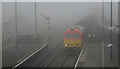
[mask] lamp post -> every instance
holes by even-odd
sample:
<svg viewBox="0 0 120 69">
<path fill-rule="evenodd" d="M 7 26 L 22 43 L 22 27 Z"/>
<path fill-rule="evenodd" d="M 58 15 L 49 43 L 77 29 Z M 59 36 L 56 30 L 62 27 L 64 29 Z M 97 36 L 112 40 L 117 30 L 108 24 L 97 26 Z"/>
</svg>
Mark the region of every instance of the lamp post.
<svg viewBox="0 0 120 69">
<path fill-rule="evenodd" d="M 17 2 L 15 2 L 15 22 L 16 34 L 16 49 L 18 49 L 18 38 L 17 25 Z"/>
<path fill-rule="evenodd" d="M 37 38 L 38 40 L 38 35 L 37 31 L 38 33 L 37 28 L 37 8 L 36 4 L 37 6 L 36 2 L 34 2 L 34 6 L 35 14 L 35 34 L 34 39 L 35 37 L 36 41 L 38 41 Z M 40 37 L 40 42 L 41 40 L 41 35 Z"/>
<path fill-rule="evenodd" d="M 112 60 L 112 30 L 113 32 L 112 25 L 112 0 L 111 1 L 111 55 L 110 59 Z"/>
<path fill-rule="evenodd" d="M 48 35 L 49 35 L 48 39 L 48 43 L 50 43 L 51 39 L 50 28 L 51 30 L 50 23 L 50 17 L 48 16 L 46 16 L 42 14 L 40 15 L 45 18 L 48 22 Z"/>
<path fill-rule="evenodd" d="M 104 49 L 105 51 L 104 46 L 105 46 L 104 41 L 104 0 L 102 0 L 102 24 L 103 26 L 102 33 L 103 31 L 102 36 L 102 57 L 103 55 L 102 60 L 102 65 L 103 69 L 104 69 L 104 58 L 105 54 L 103 53 L 105 53 Z"/>
</svg>

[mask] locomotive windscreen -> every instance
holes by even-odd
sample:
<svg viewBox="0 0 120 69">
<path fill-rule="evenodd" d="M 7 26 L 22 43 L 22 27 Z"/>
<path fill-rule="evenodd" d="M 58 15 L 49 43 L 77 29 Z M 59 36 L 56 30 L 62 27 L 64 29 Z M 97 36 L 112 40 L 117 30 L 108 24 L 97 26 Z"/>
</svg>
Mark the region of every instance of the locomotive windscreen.
<svg viewBox="0 0 120 69">
<path fill-rule="evenodd" d="M 66 33 L 65 36 L 66 39 L 71 39 L 72 38 L 72 34 L 70 33 Z"/>
<path fill-rule="evenodd" d="M 80 38 L 80 34 L 78 33 L 73 33 L 73 39 L 79 39 Z"/>
</svg>

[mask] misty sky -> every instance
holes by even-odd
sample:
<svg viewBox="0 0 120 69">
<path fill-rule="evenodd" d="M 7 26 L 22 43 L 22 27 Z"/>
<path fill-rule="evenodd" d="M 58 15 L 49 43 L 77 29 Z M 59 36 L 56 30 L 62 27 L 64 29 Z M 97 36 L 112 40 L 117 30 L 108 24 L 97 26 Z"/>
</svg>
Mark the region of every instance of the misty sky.
<svg viewBox="0 0 120 69">
<path fill-rule="evenodd" d="M 94 11 L 101 11 L 102 3 L 96 2 L 93 3 L 89 2 L 64 2 L 66 3 L 62 2 L 38 2 L 36 3 L 36 7 L 37 21 L 38 33 L 39 35 L 42 31 L 42 34 L 46 34 L 43 32 L 47 31 L 48 23 L 48 21 L 43 17 L 40 15 L 42 14 L 46 16 L 49 16 L 50 18 L 50 25 L 52 28 L 52 32 L 59 31 L 63 29 L 66 29 L 71 26 L 75 24 L 80 22 L 80 20 L 89 14 Z M 17 5 L 17 18 L 18 34 L 20 35 L 35 34 L 35 7 L 34 3 L 30 2 L 18 2 Z M 15 33 L 15 3 L 10 2 L 8 3 L 3 3 L 3 22 L 6 23 L 10 23 L 10 26 L 11 34 L 14 33 Z M 110 13 L 110 4 L 106 4 L 104 11 L 105 9 L 105 15 L 111 16 L 109 15 Z M 113 6 L 114 10 L 117 8 Z M 114 14 L 115 16 L 118 14 Z M 115 13 L 114 11 L 113 13 Z M 100 13 L 101 15 L 101 12 Z M 109 17 L 108 18 L 109 20 Z M 57 33 L 56 34 L 57 36 Z"/>
<path fill-rule="evenodd" d="M 47 24 L 46 25 L 47 21 L 47 20 L 40 15 L 43 14 L 46 16 L 49 16 L 50 18 L 51 23 L 52 25 L 50 26 L 53 26 L 57 28 L 62 28 L 60 27 L 64 26 L 63 28 L 67 26 L 70 26 L 71 24 L 75 24 L 77 23 L 85 16 L 90 12 L 100 7 L 100 4 L 96 3 L 46 3 L 42 2 L 44 3 L 37 3 L 37 10 L 36 8 L 37 13 L 37 17 L 38 29 L 43 27 L 44 28 Z M 34 23 L 35 18 L 34 3 L 22 3 L 24 2 L 20 3 L 21 2 L 17 3 L 17 10 L 18 30 L 19 34 L 24 34 L 22 33 L 31 34 L 29 33 L 34 34 L 35 27 Z M 14 3 L 4 3 L 3 6 L 3 11 L 4 11 L 3 13 L 5 20 L 2 21 L 14 23 L 15 17 L 15 8 Z M 5 12 L 5 16 L 4 14 Z M 30 28 L 27 28 L 28 27 Z"/>
</svg>

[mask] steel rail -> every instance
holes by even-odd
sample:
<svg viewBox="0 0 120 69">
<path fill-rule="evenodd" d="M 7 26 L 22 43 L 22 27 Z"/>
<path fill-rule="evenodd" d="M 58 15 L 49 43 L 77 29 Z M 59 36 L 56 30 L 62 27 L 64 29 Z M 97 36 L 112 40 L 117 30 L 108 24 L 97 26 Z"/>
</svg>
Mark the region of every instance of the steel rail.
<svg viewBox="0 0 120 69">
<path fill-rule="evenodd" d="M 43 69 L 47 69 L 46 68 L 54 59 L 58 54 L 58 53 L 62 52 L 61 51 L 64 47 L 58 51 L 53 57 L 48 64 L 47 63 Z"/>
<path fill-rule="evenodd" d="M 55 49 L 56 49 L 56 47 L 59 48 L 61 46 L 57 46 L 53 48 L 54 49 L 50 50 L 50 52 L 49 52 L 43 57 L 35 63 L 32 67 L 32 68 L 36 66 L 36 64 L 37 66 L 39 62 L 47 56 L 47 55 Z M 59 45 L 63 42 L 61 42 L 57 45 Z"/>
<path fill-rule="evenodd" d="M 74 69 L 76 69 L 77 66 L 82 54 L 85 46 L 85 44 L 84 44 L 81 51 L 75 64 Z"/>
<path fill-rule="evenodd" d="M 46 44 L 44 45 L 37 50 L 26 58 L 16 65 L 11 69 L 13 69 L 17 68 L 19 66 L 31 57 L 41 50 L 48 45 Z"/>
</svg>

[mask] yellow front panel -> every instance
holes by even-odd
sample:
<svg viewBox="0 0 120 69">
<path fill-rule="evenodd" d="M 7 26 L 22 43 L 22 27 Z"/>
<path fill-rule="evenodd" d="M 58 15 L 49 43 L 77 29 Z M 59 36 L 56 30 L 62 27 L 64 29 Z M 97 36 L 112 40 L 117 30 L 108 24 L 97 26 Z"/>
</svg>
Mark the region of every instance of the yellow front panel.
<svg viewBox="0 0 120 69">
<path fill-rule="evenodd" d="M 65 38 L 64 43 L 64 47 L 80 47 L 81 45 L 81 40 L 80 39 L 76 40 L 66 40 Z M 78 44 L 78 45 L 77 46 L 77 44 Z"/>
</svg>

